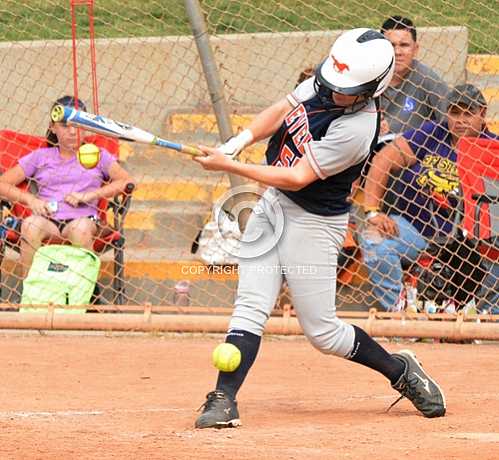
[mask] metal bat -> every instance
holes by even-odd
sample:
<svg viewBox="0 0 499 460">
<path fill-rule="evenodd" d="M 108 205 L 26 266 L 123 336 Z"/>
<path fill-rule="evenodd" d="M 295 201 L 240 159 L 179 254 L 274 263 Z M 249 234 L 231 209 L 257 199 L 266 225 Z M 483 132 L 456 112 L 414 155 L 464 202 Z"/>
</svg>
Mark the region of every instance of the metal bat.
<svg viewBox="0 0 499 460">
<path fill-rule="evenodd" d="M 86 112 L 70 107 L 60 105 L 56 105 L 52 110 L 51 115 L 52 122 L 63 122 L 89 131 L 124 140 L 154 145 L 174 150 L 194 156 L 202 155 L 201 151 L 194 147 L 173 142 L 158 137 L 151 133 L 136 127 L 112 120 L 103 116 Z"/>
</svg>

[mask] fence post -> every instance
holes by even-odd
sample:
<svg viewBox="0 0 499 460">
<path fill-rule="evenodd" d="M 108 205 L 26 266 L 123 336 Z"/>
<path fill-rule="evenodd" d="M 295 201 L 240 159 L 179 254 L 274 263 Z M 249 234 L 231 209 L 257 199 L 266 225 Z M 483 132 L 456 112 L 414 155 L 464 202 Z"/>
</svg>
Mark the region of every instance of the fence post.
<svg viewBox="0 0 499 460">
<path fill-rule="evenodd" d="M 225 99 L 223 87 L 217 67 L 206 24 L 199 1 L 197 0 L 184 0 L 186 10 L 200 58 L 217 122 L 221 142 L 224 142 L 234 135 L 229 113 L 228 105 Z M 240 230 L 243 230 L 250 213 L 248 209 L 243 209 L 238 217 Z M 246 184 L 245 180 L 238 176 L 229 174 L 229 178 L 232 189 L 233 188 Z M 231 208 L 235 207 L 239 202 L 245 201 L 245 194 L 241 194 L 234 199 L 231 199 L 229 204 Z"/>
</svg>

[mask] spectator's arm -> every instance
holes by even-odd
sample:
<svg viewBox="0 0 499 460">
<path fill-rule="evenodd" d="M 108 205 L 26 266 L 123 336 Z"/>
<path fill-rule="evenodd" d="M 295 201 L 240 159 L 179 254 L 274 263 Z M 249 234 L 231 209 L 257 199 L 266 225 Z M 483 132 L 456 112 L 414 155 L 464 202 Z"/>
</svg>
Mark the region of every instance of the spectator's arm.
<svg viewBox="0 0 499 460">
<path fill-rule="evenodd" d="M 6 171 L 0 178 L 0 197 L 10 202 L 18 202 L 30 208 L 34 214 L 46 216 L 51 213 L 48 207 L 48 203 L 40 199 L 28 191 L 24 191 L 18 188 L 17 185 L 23 182 L 26 178 L 24 170 L 20 165 L 17 165 Z"/>
<path fill-rule="evenodd" d="M 364 191 L 365 195 L 364 202 L 364 209 L 369 210 L 380 209 L 380 203 L 384 195 L 387 183 L 390 173 L 405 167 L 409 167 L 416 163 L 417 159 L 406 139 L 399 135 L 390 143 L 385 146 L 374 157 L 372 161 L 372 165 L 367 176 Z"/>
<path fill-rule="evenodd" d="M 18 202 L 26 205 L 30 205 L 30 201 L 35 197 L 31 193 L 22 190 L 17 187 L 17 185 L 23 182 L 26 178 L 23 168 L 19 165 L 16 165 L 4 173 L 0 178 L 0 197 L 11 202 Z"/>
</svg>

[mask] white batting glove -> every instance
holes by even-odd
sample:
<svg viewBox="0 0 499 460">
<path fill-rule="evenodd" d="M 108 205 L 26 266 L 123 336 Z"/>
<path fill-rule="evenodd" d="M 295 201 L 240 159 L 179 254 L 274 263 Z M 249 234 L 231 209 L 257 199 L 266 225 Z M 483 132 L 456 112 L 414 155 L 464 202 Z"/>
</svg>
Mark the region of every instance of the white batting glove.
<svg viewBox="0 0 499 460">
<path fill-rule="evenodd" d="M 240 133 L 236 136 L 231 138 L 226 142 L 218 147 L 221 152 L 233 159 L 247 146 L 253 142 L 253 135 L 250 129 L 245 129 Z"/>
</svg>

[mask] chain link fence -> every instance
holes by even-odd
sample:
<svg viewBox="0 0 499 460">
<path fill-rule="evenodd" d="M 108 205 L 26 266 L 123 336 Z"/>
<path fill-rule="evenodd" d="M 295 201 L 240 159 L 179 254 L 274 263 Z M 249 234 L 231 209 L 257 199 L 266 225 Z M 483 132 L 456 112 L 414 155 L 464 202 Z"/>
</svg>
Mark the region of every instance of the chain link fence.
<svg viewBox="0 0 499 460">
<path fill-rule="evenodd" d="M 476 185 L 464 201 L 457 152 L 456 136 L 425 131 L 436 149 L 423 151 L 417 129 L 430 122 L 447 122 L 446 92 L 463 83 L 473 84 L 484 96 L 488 111 L 482 115 L 490 130 L 498 132 L 499 102 L 497 11 L 488 2 L 379 2 L 369 7 L 362 2 L 280 1 L 208 0 L 199 3 L 214 56 L 214 68 L 233 133 L 242 130 L 259 111 L 292 91 L 305 72 L 308 76 L 324 58 L 341 30 L 357 27 L 380 28 L 384 21 L 394 15 L 411 18 L 417 29 L 417 40 L 399 30 L 390 37 L 397 45 L 397 60 L 402 62 L 412 51 L 417 62 L 410 59 L 412 86 L 394 85 L 381 102 L 386 123 L 380 143 L 390 146 L 394 135 L 401 136 L 417 158 L 415 165 L 397 165 L 374 174 L 384 153 L 380 146 L 352 195 L 353 206 L 347 238 L 338 263 L 338 308 L 430 311 L 481 308 L 490 312 L 498 307 L 498 270 L 493 248 L 485 256 L 481 247 L 454 239 L 464 215 L 475 207 L 470 194 L 478 190 L 497 195 L 497 167 L 488 168 L 488 184 Z M 0 59 L 2 63 L 0 129 L 1 164 L 4 172 L 17 164 L 18 157 L 43 144 L 53 101 L 66 94 L 78 94 L 90 110 L 182 143 L 215 145 L 223 140 L 220 113 L 215 112 L 213 91 L 208 85 L 186 6 L 198 2 L 159 1 L 71 0 L 5 0 L 0 7 Z M 100 213 L 102 227 L 120 234 L 99 248 L 102 262 L 97 291 L 92 298 L 97 310 L 106 304 L 178 306 L 231 307 L 237 283 L 237 249 L 240 226 L 223 210 L 239 192 L 254 203 L 263 190 L 254 183 L 240 192 L 224 174 L 205 172 L 187 156 L 156 147 L 121 141 L 115 152 L 124 168 L 131 173 L 137 185 L 124 209 L 122 200 L 106 213 Z M 401 257 L 367 224 L 365 209 L 369 188 L 386 173 L 387 191 L 374 207 L 379 211 L 411 215 L 420 241 L 410 240 Z M 4 227 L 1 288 L 3 301 L 10 307 L 20 304 L 23 273 L 19 257 L 23 214 L 7 199 L 4 204 L 4 221 L 10 214 L 19 220 Z M 498 226 L 497 206 L 485 203 L 485 239 L 492 240 Z M 264 157 L 265 143 L 259 143 L 243 152 L 240 161 L 260 163 Z M 292 303 L 285 286 L 277 302 L 279 309 L 289 310 Z M 124 295 L 117 300 L 116 276 L 123 278 Z M 95 27 L 95 63 L 92 57 L 91 24 Z M 499 154 L 486 145 L 488 161 Z M 36 136 L 23 140 L 11 132 Z M 92 85 L 93 61 L 98 85 Z M 412 114 L 425 105 L 420 117 Z M 72 26 L 75 34 L 73 55 Z"/>
</svg>

